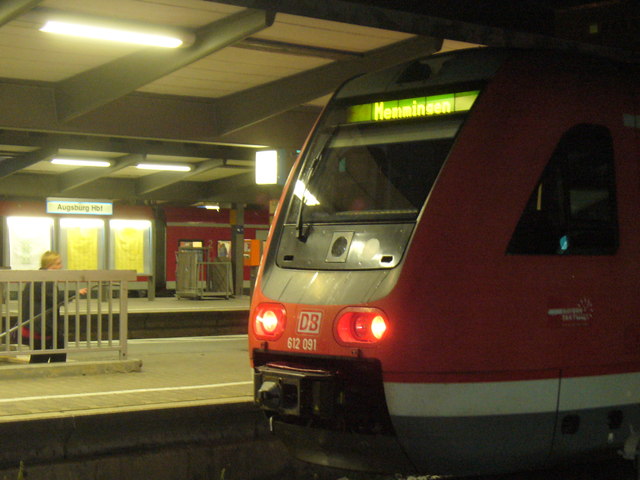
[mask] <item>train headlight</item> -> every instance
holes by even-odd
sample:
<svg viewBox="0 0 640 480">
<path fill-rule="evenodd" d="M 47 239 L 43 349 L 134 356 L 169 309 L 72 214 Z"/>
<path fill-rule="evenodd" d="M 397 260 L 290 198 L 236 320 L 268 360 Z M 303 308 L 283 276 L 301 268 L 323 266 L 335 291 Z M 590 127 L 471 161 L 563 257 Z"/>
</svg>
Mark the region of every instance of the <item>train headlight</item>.
<svg viewBox="0 0 640 480">
<path fill-rule="evenodd" d="M 381 340 L 385 333 L 387 329 L 387 324 L 385 319 L 381 315 L 377 315 L 372 319 L 370 327 L 371 333 L 376 340 Z"/>
<path fill-rule="evenodd" d="M 381 310 L 370 308 L 349 308 L 340 313 L 335 324 L 335 332 L 338 342 L 345 344 L 374 344 L 382 340 L 386 335 L 388 328 L 388 321 L 385 314 Z"/>
<path fill-rule="evenodd" d="M 279 338 L 284 331 L 286 323 L 286 311 L 283 305 L 276 303 L 260 303 L 254 311 L 252 324 L 255 335 L 258 339 L 265 340 L 275 340 Z"/>
</svg>

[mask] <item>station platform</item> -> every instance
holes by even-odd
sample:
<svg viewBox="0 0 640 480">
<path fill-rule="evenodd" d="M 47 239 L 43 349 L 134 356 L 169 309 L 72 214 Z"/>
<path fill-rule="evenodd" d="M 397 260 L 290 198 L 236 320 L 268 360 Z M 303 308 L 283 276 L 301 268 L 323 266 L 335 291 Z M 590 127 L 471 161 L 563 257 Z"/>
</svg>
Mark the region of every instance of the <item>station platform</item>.
<svg viewBox="0 0 640 480">
<path fill-rule="evenodd" d="M 33 418 L 102 412 L 117 409 L 133 409 L 199 402 L 215 402 L 221 399 L 247 401 L 251 399 L 251 380 L 246 333 L 250 299 L 247 295 L 238 298 L 198 300 L 158 297 L 151 301 L 145 298 L 128 298 L 129 329 L 128 356 L 127 360 L 119 360 L 116 351 L 70 353 L 66 363 L 28 364 L 29 356 L 0 357 L 0 423 Z"/>
<path fill-rule="evenodd" d="M 129 341 L 129 359 L 123 361 L 116 358 L 116 352 L 87 352 L 70 354 L 67 363 L 27 364 L 28 358 L 0 359 L 0 424 L 15 421 L 152 409 L 234 402 L 252 402 L 252 375 L 249 363 L 246 335 L 222 336 L 151 339 L 133 339 Z"/>
<path fill-rule="evenodd" d="M 33 480 L 67 479 L 72 480 L 106 480 L 125 478 L 153 478 L 157 480 L 182 480 L 195 478 L 238 478 L 310 478 L 306 475 L 290 477 L 299 467 L 269 432 L 266 420 L 253 401 L 252 371 L 250 367 L 247 335 L 147 339 L 134 339 L 129 342 L 129 360 L 114 360 L 115 352 L 89 352 L 70 354 L 66 363 L 56 364 L 30 365 L 3 358 L 0 366 L 0 478 L 29 478 Z M 193 306 L 179 304 L 175 308 L 188 308 Z"/>
</svg>

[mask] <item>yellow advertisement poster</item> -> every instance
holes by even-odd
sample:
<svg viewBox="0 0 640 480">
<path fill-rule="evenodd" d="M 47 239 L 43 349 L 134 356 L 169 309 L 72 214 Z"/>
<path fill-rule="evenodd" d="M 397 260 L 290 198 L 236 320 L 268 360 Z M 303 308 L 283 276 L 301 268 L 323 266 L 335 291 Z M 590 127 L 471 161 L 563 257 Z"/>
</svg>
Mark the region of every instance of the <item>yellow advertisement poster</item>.
<svg viewBox="0 0 640 480">
<path fill-rule="evenodd" d="M 98 269 L 98 242 L 99 230 L 95 228 L 74 227 L 66 229 L 67 239 L 67 268 L 70 270 L 94 270 Z"/>
<path fill-rule="evenodd" d="M 115 248 L 115 268 L 119 270 L 135 270 L 139 273 L 144 273 L 144 230 L 128 227 L 118 229 L 114 232 Z"/>
</svg>

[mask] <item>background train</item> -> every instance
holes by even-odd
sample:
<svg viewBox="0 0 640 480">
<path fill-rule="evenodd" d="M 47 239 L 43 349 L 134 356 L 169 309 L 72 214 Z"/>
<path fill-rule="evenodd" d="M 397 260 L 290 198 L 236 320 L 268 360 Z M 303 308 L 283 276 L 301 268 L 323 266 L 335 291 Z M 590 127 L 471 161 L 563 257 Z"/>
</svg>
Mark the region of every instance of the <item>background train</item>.
<svg viewBox="0 0 640 480">
<path fill-rule="evenodd" d="M 640 97 L 638 67 L 569 52 L 475 49 L 434 56 L 350 80 L 337 91 L 312 133 L 290 177 L 273 224 L 252 303 L 249 337 L 257 401 L 266 412 L 273 430 L 299 458 L 319 464 L 363 470 L 441 474 L 483 474 L 542 467 L 560 461 L 613 454 L 624 446 L 634 456 L 640 424 Z"/>
</svg>

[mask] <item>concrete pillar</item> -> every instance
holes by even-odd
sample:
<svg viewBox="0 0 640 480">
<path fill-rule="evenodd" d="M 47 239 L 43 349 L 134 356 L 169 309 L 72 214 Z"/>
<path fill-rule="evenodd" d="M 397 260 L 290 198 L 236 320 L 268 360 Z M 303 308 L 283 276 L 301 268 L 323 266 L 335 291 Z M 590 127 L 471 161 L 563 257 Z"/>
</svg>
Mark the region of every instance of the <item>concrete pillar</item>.
<svg viewBox="0 0 640 480">
<path fill-rule="evenodd" d="M 163 209 L 155 205 L 154 210 L 154 228 L 153 232 L 154 238 L 154 257 L 153 278 L 149 287 L 148 297 L 150 300 L 155 298 L 156 292 L 166 292 L 166 257 L 167 253 L 166 236 L 166 221 Z M 153 287 L 153 293 L 151 290 Z"/>
<path fill-rule="evenodd" d="M 232 239 L 232 244 L 231 248 L 232 252 L 232 265 L 234 284 L 233 290 L 236 297 L 243 297 L 244 267 L 244 204 L 234 204 L 234 214 L 231 219 Z"/>
</svg>

